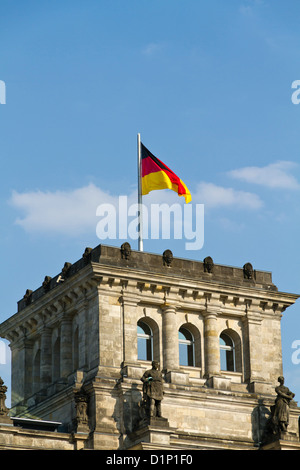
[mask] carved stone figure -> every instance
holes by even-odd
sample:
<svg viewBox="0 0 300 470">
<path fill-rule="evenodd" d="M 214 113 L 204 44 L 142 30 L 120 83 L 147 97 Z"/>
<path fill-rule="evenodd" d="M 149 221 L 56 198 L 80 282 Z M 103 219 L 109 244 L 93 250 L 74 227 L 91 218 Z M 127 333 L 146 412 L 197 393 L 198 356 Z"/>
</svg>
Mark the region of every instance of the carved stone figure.
<svg viewBox="0 0 300 470">
<path fill-rule="evenodd" d="M 127 242 L 126 242 L 121 245 L 121 255 L 122 259 L 124 259 L 129 260 L 131 256 L 131 247 L 129 243 Z"/>
<path fill-rule="evenodd" d="M 271 414 L 266 424 L 266 425 L 262 441 L 265 442 L 271 441 L 277 438 L 282 432 L 286 433 L 289 423 L 289 413 L 290 403 L 294 397 L 296 395 L 288 389 L 288 387 L 284 386 L 284 377 L 280 376 L 278 379 L 280 385 L 274 389 L 276 390 L 277 396 L 275 400 L 275 404 L 271 408 Z"/>
<path fill-rule="evenodd" d="M 278 427 L 280 431 L 286 431 L 289 423 L 289 409 L 291 400 L 294 398 L 295 394 L 290 391 L 288 387 L 284 386 L 284 377 L 280 376 L 278 380 L 280 384 L 279 386 L 275 388 L 276 394 L 277 392 L 277 397 L 275 401 L 274 412 L 272 418 L 273 424 Z"/>
<path fill-rule="evenodd" d="M 209 256 L 203 260 L 204 268 L 204 272 L 211 273 L 212 273 L 214 265 L 213 259 Z"/>
<path fill-rule="evenodd" d="M 26 305 L 29 305 L 31 303 L 32 299 L 32 295 L 33 291 L 29 289 L 27 289 L 25 294 L 23 298 L 24 298 Z"/>
<path fill-rule="evenodd" d="M 64 266 L 62 270 L 62 277 L 65 279 L 69 273 L 70 267 L 71 269 L 72 264 L 68 262 L 65 262 Z"/>
<path fill-rule="evenodd" d="M 152 369 L 145 371 L 141 379 L 143 383 L 143 402 L 142 406 L 144 406 L 146 412 L 146 416 L 151 417 L 161 417 L 161 402 L 163 398 L 163 379 L 162 374 L 159 369 L 159 363 L 156 361 L 152 361 Z"/>
<path fill-rule="evenodd" d="M 251 264 L 252 263 L 246 263 L 243 267 L 244 278 L 247 279 L 253 279 L 253 268 Z"/>
<path fill-rule="evenodd" d="M 88 415 L 87 411 L 88 405 L 88 396 L 85 392 L 84 390 L 80 389 L 78 390 L 74 390 L 74 396 L 76 412 L 76 417 L 74 421 L 74 424 L 76 428 L 77 432 L 81 430 L 86 430 L 87 427 L 88 429 Z"/>
<path fill-rule="evenodd" d="M 71 263 L 67 262 L 66 261 L 62 269 L 61 273 L 58 277 L 57 281 L 55 282 L 59 283 L 64 282 L 64 281 L 67 277 L 69 275 L 70 269 L 72 265 Z"/>
<path fill-rule="evenodd" d="M 168 249 L 169 250 L 165 250 L 163 254 L 163 262 L 164 266 L 166 266 L 170 267 L 173 260 L 173 255 L 172 251 Z"/>
<path fill-rule="evenodd" d="M 48 292 L 50 288 L 50 283 L 52 278 L 49 276 L 45 276 L 44 280 L 42 285 L 46 293 L 47 292 Z"/>
<path fill-rule="evenodd" d="M 3 381 L 1 377 L 0 378 L 0 415 L 3 416 L 7 416 L 8 414 L 9 409 L 7 408 L 5 404 L 7 387 L 5 386 Z"/>
<path fill-rule="evenodd" d="M 85 261 L 87 263 L 90 261 L 91 257 L 92 248 L 88 247 L 86 247 L 84 252 L 82 256 L 82 257 Z"/>
</svg>

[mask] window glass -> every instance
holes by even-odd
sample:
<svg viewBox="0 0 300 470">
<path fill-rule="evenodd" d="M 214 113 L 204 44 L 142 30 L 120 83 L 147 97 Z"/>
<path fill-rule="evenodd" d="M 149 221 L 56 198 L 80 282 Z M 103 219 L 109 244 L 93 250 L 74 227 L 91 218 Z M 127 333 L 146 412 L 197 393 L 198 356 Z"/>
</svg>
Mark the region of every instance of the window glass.
<svg viewBox="0 0 300 470">
<path fill-rule="evenodd" d="M 235 371 L 235 353 L 233 340 L 227 335 L 227 334 L 223 333 L 220 336 L 220 366 L 221 370 L 228 371 Z"/>
<path fill-rule="evenodd" d="M 194 356 L 194 340 L 193 336 L 189 330 L 183 327 L 181 327 L 179 331 L 178 337 L 179 343 L 179 364 L 183 366 L 193 366 L 195 365 Z"/>
<path fill-rule="evenodd" d="M 137 339 L 138 359 L 141 360 L 147 360 L 151 361 L 153 358 L 152 346 L 153 340 L 153 336 L 152 331 L 149 326 L 145 323 L 141 321 L 139 321 L 137 327 Z"/>
</svg>

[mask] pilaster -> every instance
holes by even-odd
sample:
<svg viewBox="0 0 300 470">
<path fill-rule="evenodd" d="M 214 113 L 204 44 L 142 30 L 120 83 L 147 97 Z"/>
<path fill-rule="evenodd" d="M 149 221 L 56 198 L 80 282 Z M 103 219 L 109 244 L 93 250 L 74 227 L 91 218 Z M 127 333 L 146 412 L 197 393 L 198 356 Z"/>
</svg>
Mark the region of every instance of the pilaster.
<svg viewBox="0 0 300 470">
<path fill-rule="evenodd" d="M 123 295 L 121 299 L 122 307 L 123 336 L 123 364 L 132 364 L 136 363 L 137 357 L 137 343 L 136 339 L 137 333 L 136 312 L 138 301 L 129 296 Z"/>
<path fill-rule="evenodd" d="M 262 346 L 261 329 L 262 317 L 259 311 L 251 305 L 251 301 L 245 300 L 246 313 L 243 319 L 246 353 L 244 357 L 247 359 L 245 366 L 245 379 L 249 384 L 249 391 L 259 393 L 264 391 L 264 381 L 262 369 L 262 359 L 263 355 Z"/>
<path fill-rule="evenodd" d="M 61 322 L 61 338 L 60 342 L 61 352 L 60 357 L 61 361 L 61 365 L 60 369 L 61 373 L 61 377 L 67 377 L 71 373 L 72 369 L 72 319 L 70 315 L 64 315 Z"/>
<path fill-rule="evenodd" d="M 40 374 L 40 388 L 44 388 L 51 384 L 52 376 L 52 356 L 51 352 L 52 350 L 51 337 L 52 333 L 52 329 L 48 327 L 44 327 L 41 333 L 41 351 Z"/>
</svg>

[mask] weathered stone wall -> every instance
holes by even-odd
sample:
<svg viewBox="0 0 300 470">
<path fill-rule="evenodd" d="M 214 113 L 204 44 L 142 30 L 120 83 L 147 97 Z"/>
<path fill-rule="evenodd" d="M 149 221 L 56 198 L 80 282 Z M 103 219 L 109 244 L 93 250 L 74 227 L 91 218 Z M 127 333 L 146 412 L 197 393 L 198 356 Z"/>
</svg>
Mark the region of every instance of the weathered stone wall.
<svg viewBox="0 0 300 470">
<path fill-rule="evenodd" d="M 280 319 L 287 307 L 295 302 L 298 296 L 279 292 L 268 272 L 236 268 L 174 258 L 169 266 L 161 256 L 132 251 L 126 258 L 119 248 L 100 246 L 85 253 L 84 257 L 73 264 L 66 263 L 61 273 L 28 295 L 18 303 L 18 313 L 0 325 L 0 335 L 10 340 L 12 352 L 12 394 L 13 412 L 19 415 L 62 422 L 69 433 L 73 430 L 76 413 L 74 402 L 74 390 L 83 387 L 89 398 L 88 413 L 89 417 L 90 447 L 107 449 L 127 448 L 135 444 L 133 435 L 140 418 L 139 409 L 142 394 L 141 375 L 152 363 L 138 358 L 137 335 L 137 322 L 142 321 L 150 327 L 152 334 L 152 359 L 159 361 L 165 380 L 165 393 L 162 410 L 169 422 L 168 441 L 183 445 L 202 446 L 205 441 L 210 440 L 209 447 L 218 439 L 218 446 L 226 447 L 226 442 L 235 442 L 243 447 L 258 444 L 268 410 L 274 399 L 274 389 L 282 369 Z M 181 365 L 179 359 L 178 331 L 183 325 L 193 336 L 194 365 Z M 223 331 L 233 340 L 235 364 L 234 370 L 220 370 L 220 335 Z M 294 419 L 290 428 L 299 433 Z"/>
<path fill-rule="evenodd" d="M 75 436 L 71 437 L 69 434 L 57 432 L 32 430 L 15 427 L 11 425 L 0 425 L 0 450 L 79 450 L 87 447 L 87 443 L 88 441 L 87 436 Z"/>
</svg>

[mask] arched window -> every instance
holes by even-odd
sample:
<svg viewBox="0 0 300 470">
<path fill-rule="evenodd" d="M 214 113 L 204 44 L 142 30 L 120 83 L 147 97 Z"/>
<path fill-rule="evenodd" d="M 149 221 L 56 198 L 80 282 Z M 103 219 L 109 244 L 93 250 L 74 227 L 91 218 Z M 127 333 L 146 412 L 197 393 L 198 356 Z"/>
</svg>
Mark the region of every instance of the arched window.
<svg viewBox="0 0 300 470">
<path fill-rule="evenodd" d="M 179 364 L 182 366 L 195 366 L 194 338 L 191 332 L 187 328 L 181 327 L 179 330 L 178 338 L 179 344 Z"/>
<path fill-rule="evenodd" d="M 235 361 L 235 346 L 233 341 L 230 336 L 223 332 L 220 336 L 220 364 L 221 370 L 228 371 L 234 371 L 236 370 Z"/>
<path fill-rule="evenodd" d="M 137 328 L 137 332 L 138 360 L 142 360 L 153 361 L 153 334 L 151 329 L 146 323 L 142 321 L 138 321 Z"/>
</svg>

